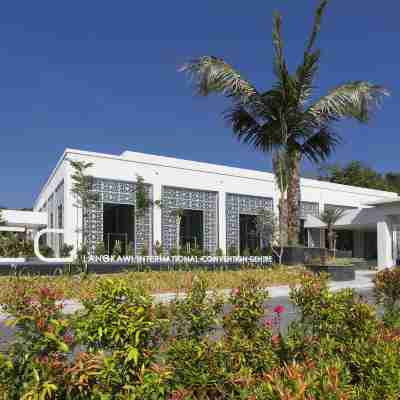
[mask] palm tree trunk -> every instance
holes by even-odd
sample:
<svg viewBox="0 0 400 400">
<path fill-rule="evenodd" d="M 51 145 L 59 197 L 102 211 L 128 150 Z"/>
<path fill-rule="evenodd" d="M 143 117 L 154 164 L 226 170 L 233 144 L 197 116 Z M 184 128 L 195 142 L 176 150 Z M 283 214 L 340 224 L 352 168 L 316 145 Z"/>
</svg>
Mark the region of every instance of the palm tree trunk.
<svg viewBox="0 0 400 400">
<path fill-rule="evenodd" d="M 301 154 L 297 152 L 293 152 L 290 156 L 290 175 L 288 187 L 288 193 L 287 197 L 288 207 L 288 244 L 293 246 L 294 245 L 298 245 L 299 240 L 300 226 L 300 199 L 301 195 L 300 188 L 300 170 Z"/>
<path fill-rule="evenodd" d="M 288 208 L 287 199 L 285 199 L 282 194 L 279 200 L 279 202 L 278 209 L 279 207 L 279 225 L 280 245 L 282 246 L 286 246 L 288 242 Z"/>
</svg>

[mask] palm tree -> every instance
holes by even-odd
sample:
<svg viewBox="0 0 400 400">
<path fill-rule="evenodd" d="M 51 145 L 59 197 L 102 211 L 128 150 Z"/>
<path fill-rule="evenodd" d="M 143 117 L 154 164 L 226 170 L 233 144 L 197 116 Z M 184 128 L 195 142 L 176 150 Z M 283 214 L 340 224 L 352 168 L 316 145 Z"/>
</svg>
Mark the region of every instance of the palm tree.
<svg viewBox="0 0 400 400">
<path fill-rule="evenodd" d="M 288 219 L 287 223 L 289 244 L 297 244 L 299 235 L 300 215 L 300 163 L 305 158 L 317 163 L 328 158 L 341 139 L 332 127 L 337 121 L 347 118 L 353 118 L 361 122 L 367 122 L 373 109 L 388 92 L 382 87 L 366 81 L 351 81 L 336 87 L 326 95 L 316 100 L 313 97 L 316 75 L 319 70 L 320 52 L 315 46 L 322 19 L 328 0 L 321 0 L 317 9 L 311 34 L 307 42 L 302 63 L 290 74 L 285 58 L 281 29 L 282 21 L 280 14 L 274 14 L 273 44 L 274 52 L 273 68 L 276 79 L 269 90 L 260 91 L 229 64 L 219 58 L 211 56 L 204 56 L 187 63 L 181 68 L 194 78 L 197 93 L 204 96 L 214 93 L 223 94 L 232 101 L 232 105 L 224 114 L 238 140 L 260 151 L 286 153 L 288 162 L 289 174 L 287 193 Z"/>
<path fill-rule="evenodd" d="M 334 226 L 341 217 L 343 214 L 345 210 L 340 208 L 328 208 L 327 210 L 326 208 L 320 218 L 322 222 L 324 222 L 327 226 L 328 236 L 329 250 L 333 251 L 333 257 L 335 257 L 335 250 L 336 246 L 335 243 L 335 239 Z"/>
</svg>

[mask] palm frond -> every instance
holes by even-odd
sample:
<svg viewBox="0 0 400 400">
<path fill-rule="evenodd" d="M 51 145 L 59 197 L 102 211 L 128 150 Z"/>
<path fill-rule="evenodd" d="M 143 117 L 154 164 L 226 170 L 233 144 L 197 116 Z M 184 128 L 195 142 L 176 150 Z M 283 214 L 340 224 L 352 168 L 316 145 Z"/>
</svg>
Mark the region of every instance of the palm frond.
<svg viewBox="0 0 400 400">
<path fill-rule="evenodd" d="M 282 18 L 280 14 L 274 13 L 273 21 L 274 25 L 272 36 L 274 51 L 275 49 L 275 55 L 273 63 L 273 70 L 275 74 L 278 78 L 279 82 L 286 91 L 291 80 L 290 76 L 284 56 L 284 49 L 282 33 Z"/>
<path fill-rule="evenodd" d="M 305 54 L 303 63 L 297 68 L 296 75 L 297 84 L 296 85 L 299 105 L 303 106 L 312 94 L 313 90 L 313 84 L 319 69 L 320 51 L 316 49 L 316 51 L 309 53 Z"/>
<path fill-rule="evenodd" d="M 233 133 L 238 140 L 243 143 L 248 144 L 257 150 L 264 152 L 268 152 L 276 146 L 280 146 L 282 143 L 282 137 L 280 133 L 280 124 L 275 121 L 270 121 L 263 123 L 258 122 L 242 105 L 235 105 L 225 113 L 225 118 L 232 127 Z"/>
<path fill-rule="evenodd" d="M 197 93 L 202 96 L 206 96 L 212 93 L 221 93 L 229 97 L 234 99 L 242 104 L 251 104 L 255 105 L 261 101 L 258 92 L 252 84 L 241 76 L 241 74 L 223 60 L 212 56 L 203 56 L 184 65 L 180 68 L 180 72 L 186 72 L 194 78 Z"/>
<path fill-rule="evenodd" d="M 341 218 L 345 211 L 345 209 L 338 207 L 334 207 L 336 208 L 328 208 L 324 210 L 320 217 L 321 221 L 325 223 L 327 225 L 331 227 L 337 223 L 340 218 Z"/>
<path fill-rule="evenodd" d="M 312 31 L 308 42 L 306 48 L 305 54 L 309 54 L 312 50 L 315 44 L 316 40 L 317 37 L 320 31 L 322 17 L 325 10 L 328 4 L 328 0 L 321 0 L 319 5 L 316 11 L 314 23 Z"/>
<path fill-rule="evenodd" d="M 362 122 L 368 122 L 371 113 L 380 103 L 384 96 L 389 96 L 389 92 L 381 86 L 365 81 L 354 81 L 339 86 L 333 90 L 327 95 L 320 99 L 308 109 L 308 113 L 322 123 L 333 120 L 339 120 L 345 118 L 354 118 Z"/>
<path fill-rule="evenodd" d="M 303 131 L 299 136 L 304 139 L 302 143 L 297 142 L 300 152 L 307 158 L 311 161 L 317 163 L 325 160 L 331 155 L 335 148 L 340 142 L 340 136 L 327 126 L 323 126 L 323 127 L 309 134 L 307 134 Z"/>
</svg>

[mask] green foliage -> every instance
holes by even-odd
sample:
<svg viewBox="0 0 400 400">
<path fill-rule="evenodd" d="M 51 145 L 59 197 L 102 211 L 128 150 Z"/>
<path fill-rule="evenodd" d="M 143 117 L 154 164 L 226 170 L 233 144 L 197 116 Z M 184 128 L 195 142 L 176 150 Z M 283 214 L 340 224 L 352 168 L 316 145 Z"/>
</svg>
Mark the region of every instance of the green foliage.
<svg viewBox="0 0 400 400">
<path fill-rule="evenodd" d="M 91 206 L 97 199 L 98 197 L 96 193 L 92 191 L 93 180 L 92 176 L 86 174 L 86 170 L 92 167 L 94 163 L 89 163 L 81 161 L 68 160 L 73 169 L 73 173 L 71 177 L 73 182 L 73 187 L 71 191 L 76 197 L 77 206 L 85 210 Z"/>
<path fill-rule="evenodd" d="M 336 87 L 326 95 L 315 99 L 316 79 L 320 65 L 320 50 L 316 48 L 316 42 L 320 29 L 322 17 L 328 4 L 328 0 L 321 0 L 315 14 L 315 20 L 303 54 L 303 58 L 298 66 L 290 71 L 284 52 L 284 46 L 282 34 L 282 17 L 275 13 L 272 41 L 274 51 L 273 70 L 276 79 L 268 90 L 259 90 L 239 72 L 223 60 L 213 56 L 203 56 L 187 63 L 181 69 L 192 77 L 195 84 L 195 91 L 203 97 L 215 93 L 225 95 L 231 102 L 231 107 L 224 115 L 238 140 L 262 152 L 275 152 L 281 160 L 285 161 L 287 169 L 280 168 L 278 164 L 274 163 L 275 172 L 281 193 L 287 192 L 287 198 L 281 197 L 282 201 L 287 203 L 288 244 L 296 244 L 298 239 L 299 221 L 300 182 L 299 175 L 301 161 L 305 158 L 316 163 L 326 160 L 331 154 L 341 139 L 336 132 L 336 125 L 338 121 L 350 118 L 362 122 L 367 122 L 372 112 L 388 92 L 382 87 L 366 81 L 350 81 Z"/>
<path fill-rule="evenodd" d="M 95 250 L 95 255 L 98 256 L 103 256 L 107 253 L 106 252 L 104 241 L 99 241 L 96 243 Z"/>
<path fill-rule="evenodd" d="M 232 245 L 228 248 L 228 256 L 237 256 L 238 254 L 238 248 L 237 250 L 236 246 Z"/>
<path fill-rule="evenodd" d="M 104 357 L 105 366 L 102 372 L 102 378 L 120 390 L 128 387 L 135 392 L 135 385 L 144 380 L 152 380 L 152 374 L 150 368 L 155 361 L 155 352 L 164 337 L 169 322 L 163 318 L 163 306 L 153 306 L 152 299 L 139 289 L 134 290 L 128 288 L 119 282 L 108 280 L 99 285 L 96 298 L 84 302 L 85 309 L 84 314 L 80 316 L 76 323 L 76 335 L 85 346 L 92 352 L 105 352 L 109 355 Z"/>
<path fill-rule="evenodd" d="M 135 190 L 136 198 L 136 213 L 139 215 L 143 215 L 144 213 L 152 204 L 151 200 L 149 198 L 148 194 L 144 180 L 144 178 L 139 175 L 137 175 L 136 186 Z"/>
<path fill-rule="evenodd" d="M 242 255 L 243 257 L 247 257 L 251 256 L 250 250 L 249 248 L 245 248 L 243 251 Z"/>
<path fill-rule="evenodd" d="M 6 389 L 6 399 L 42 399 L 55 399 L 55 393 L 59 391 L 58 375 L 62 376 L 67 362 L 67 356 L 74 339 L 68 321 L 62 318 L 61 312 L 62 306 L 58 302 L 62 297 L 57 293 L 53 292 L 47 288 L 43 288 L 29 296 L 26 295 L 26 287 L 18 285 L 14 298 L 10 298 L 5 310 L 16 318 L 11 323 L 17 328 L 17 338 L 7 357 L 0 357 L 0 386 Z"/>
<path fill-rule="evenodd" d="M 154 249 L 157 256 L 159 256 L 163 255 L 163 246 L 161 242 L 157 241 L 156 242 L 154 246 Z"/>
<path fill-rule="evenodd" d="M 367 165 L 360 161 L 351 161 L 345 165 L 336 164 L 323 166 L 319 171 L 319 179 L 330 182 L 373 189 L 400 192 L 400 187 L 397 175 L 399 174 L 391 173 L 384 175 L 379 173 Z"/>
<path fill-rule="evenodd" d="M 31 258 L 36 257 L 34 250 L 34 244 L 32 240 L 28 240 L 20 237 L 14 233 L 8 232 L 6 233 L 0 234 L 0 257 L 10 257 L 14 258 L 21 257 L 26 257 Z M 54 257 L 54 251 L 48 246 L 43 243 L 40 247 L 40 251 L 43 256 L 49 258 Z"/>
<path fill-rule="evenodd" d="M 126 246 L 126 255 L 129 256 L 133 256 L 134 254 L 134 243 L 132 242 L 128 242 Z"/>
<path fill-rule="evenodd" d="M 63 257 L 70 257 L 71 251 L 73 250 L 73 246 L 72 245 L 68 245 L 64 243 L 61 248 L 60 251 L 60 256 Z"/>
<path fill-rule="evenodd" d="M 175 334 L 177 338 L 183 338 L 196 340 L 200 340 L 214 329 L 218 322 L 218 317 L 222 310 L 223 300 L 214 294 L 207 292 L 208 285 L 205 279 L 200 275 L 195 275 L 192 280 L 191 285 L 185 298 L 178 298 L 171 304 L 171 308 L 173 324 L 176 332 Z"/>
<path fill-rule="evenodd" d="M 71 192 L 75 197 L 75 206 L 81 209 L 82 225 L 82 241 L 81 245 L 84 245 L 86 241 L 85 222 L 88 211 L 98 200 L 98 194 L 92 190 L 93 184 L 93 177 L 87 174 L 86 171 L 92 167 L 93 163 L 81 161 L 75 161 L 70 159 L 69 162 L 73 169 L 73 173 L 71 177 L 72 181 L 72 187 Z"/>
<path fill-rule="evenodd" d="M 304 275 L 300 284 L 291 290 L 291 298 L 300 313 L 298 320 L 291 324 L 287 336 L 280 333 L 280 319 L 285 307 L 278 305 L 272 311 L 266 305 L 268 294 L 256 279 L 250 279 L 233 289 L 229 297 L 223 300 L 208 291 L 207 280 L 200 274 L 191 279 L 186 297 L 179 297 L 170 304 L 156 304 L 141 288 L 130 288 L 119 279 L 107 279 L 96 282 L 95 295 L 83 301 L 84 308 L 70 319 L 62 313 L 63 295 L 47 287 L 33 288 L 31 279 L 13 278 L 7 298 L 2 299 L 6 311 L 13 317 L 12 324 L 17 327 L 17 338 L 7 354 L 0 356 L 0 392 L 5 400 L 57 400 L 113 400 L 175 400 L 292 399 L 367 400 L 398 399 L 400 383 L 400 329 L 381 322 L 372 306 L 364 302 L 351 290 L 330 292 L 325 276 Z M 385 270 L 376 281 L 376 296 L 385 307 L 396 306 L 400 292 L 392 281 L 399 278 Z"/>
<path fill-rule="evenodd" d="M 144 244 L 140 252 L 140 255 L 143 256 L 148 256 L 149 254 L 149 248 L 147 243 L 144 243 Z"/>
<path fill-rule="evenodd" d="M 377 273 L 374 279 L 374 293 L 376 301 L 384 307 L 384 314 L 383 318 L 386 324 L 392 327 L 400 328 L 400 268 L 396 268 L 394 269 L 386 269 Z"/>
<path fill-rule="evenodd" d="M 221 248 L 217 248 L 215 255 L 218 257 L 222 257 L 224 256 L 224 252 Z"/>
<path fill-rule="evenodd" d="M 170 256 L 178 256 L 179 254 L 179 250 L 175 247 L 174 247 L 170 249 Z"/>
<path fill-rule="evenodd" d="M 112 256 L 116 258 L 122 256 L 122 249 L 121 242 L 118 240 L 116 240 L 114 246 L 114 247 L 112 251 Z"/>
</svg>

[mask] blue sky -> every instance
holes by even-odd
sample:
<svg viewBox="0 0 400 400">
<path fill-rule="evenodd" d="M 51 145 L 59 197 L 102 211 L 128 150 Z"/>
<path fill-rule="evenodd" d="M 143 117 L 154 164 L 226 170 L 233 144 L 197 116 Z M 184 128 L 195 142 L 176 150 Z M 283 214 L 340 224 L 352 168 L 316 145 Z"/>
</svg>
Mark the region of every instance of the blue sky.
<svg viewBox="0 0 400 400">
<path fill-rule="evenodd" d="M 262 89 L 268 88 L 273 81 L 271 35 L 273 10 L 278 9 L 283 13 L 287 56 L 292 67 L 300 60 L 317 1 L 276 0 L 244 2 L 205 0 L 198 2 L 124 1 L 91 0 L 62 2 L 43 0 L 38 2 L 26 1 L 2 2 L 0 9 L 0 204 L 9 207 L 29 207 L 64 149 L 68 147 L 118 154 L 126 149 L 196 160 L 264 170 L 270 170 L 270 159 L 236 142 L 220 114 L 229 104 L 222 98 L 196 98 L 183 74 L 177 72 L 177 67 L 187 60 L 200 55 L 214 55 L 226 59 Z M 350 1 L 332 1 L 327 11 L 319 41 L 323 54 L 317 95 L 346 80 L 365 79 L 387 86 L 393 94 L 367 127 L 347 122 L 340 126 L 344 141 L 330 161 L 364 160 L 379 171 L 399 170 L 398 108 L 400 92 L 399 68 L 400 54 L 397 48 L 400 38 L 398 23 L 400 4 L 391 0 L 373 1 L 354 0 Z M 304 171 L 312 167 L 305 164 Z"/>
</svg>

